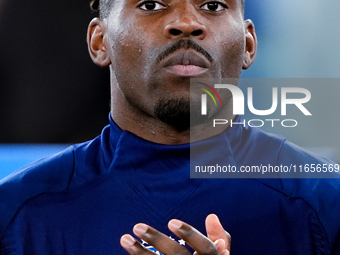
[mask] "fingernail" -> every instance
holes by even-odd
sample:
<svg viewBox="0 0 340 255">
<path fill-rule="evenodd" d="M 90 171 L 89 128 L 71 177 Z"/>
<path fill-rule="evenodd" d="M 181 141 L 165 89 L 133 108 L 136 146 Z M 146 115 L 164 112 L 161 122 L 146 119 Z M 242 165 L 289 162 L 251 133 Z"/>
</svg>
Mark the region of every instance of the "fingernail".
<svg viewBox="0 0 340 255">
<path fill-rule="evenodd" d="M 145 224 L 139 224 L 135 225 L 135 226 L 133 230 L 136 235 L 144 235 L 146 232 L 148 228 Z"/>
<path fill-rule="evenodd" d="M 227 249 L 223 251 L 221 255 L 230 255 L 230 253 Z"/>
<path fill-rule="evenodd" d="M 169 226 L 174 227 L 172 228 L 178 229 L 182 227 L 182 222 L 178 220 L 172 220 L 169 222 Z"/>
<path fill-rule="evenodd" d="M 123 237 L 122 235 L 121 242 L 122 246 L 125 247 L 130 247 L 134 245 L 135 241 L 132 236 L 128 235 L 124 235 Z"/>
<path fill-rule="evenodd" d="M 216 240 L 214 243 L 216 247 L 217 245 L 219 241 L 220 240 Z"/>
<path fill-rule="evenodd" d="M 216 214 L 212 214 L 215 219 L 219 221 L 219 219 L 217 215 Z"/>
<path fill-rule="evenodd" d="M 215 218 L 216 221 L 220 223 L 220 221 L 217 215 L 215 214 L 210 214 L 209 216 L 213 218 Z"/>
</svg>

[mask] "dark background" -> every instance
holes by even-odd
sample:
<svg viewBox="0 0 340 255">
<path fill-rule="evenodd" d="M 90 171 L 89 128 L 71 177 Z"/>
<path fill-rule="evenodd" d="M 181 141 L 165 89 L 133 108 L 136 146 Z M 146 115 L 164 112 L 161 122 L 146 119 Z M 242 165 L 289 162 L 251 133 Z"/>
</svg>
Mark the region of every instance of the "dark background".
<svg viewBox="0 0 340 255">
<path fill-rule="evenodd" d="M 50 1 L 34 0 L 26 1 L 12 0 L 4 1 L 0 0 L 0 143 L 73 143 L 87 140 L 97 136 L 108 122 L 109 106 L 109 71 L 93 64 L 87 52 L 86 36 L 87 26 L 90 20 L 98 14 L 90 12 L 89 1 Z"/>
<path fill-rule="evenodd" d="M 94 138 L 108 122 L 109 106 L 109 72 L 107 68 L 101 68 L 92 63 L 87 51 L 86 34 L 88 23 L 98 13 L 92 13 L 87 0 L 52 1 L 40 0 L 0 0 L 0 143 L 72 143 L 85 141 Z M 247 3 L 247 9 L 250 9 L 257 4 L 252 0 Z"/>
</svg>

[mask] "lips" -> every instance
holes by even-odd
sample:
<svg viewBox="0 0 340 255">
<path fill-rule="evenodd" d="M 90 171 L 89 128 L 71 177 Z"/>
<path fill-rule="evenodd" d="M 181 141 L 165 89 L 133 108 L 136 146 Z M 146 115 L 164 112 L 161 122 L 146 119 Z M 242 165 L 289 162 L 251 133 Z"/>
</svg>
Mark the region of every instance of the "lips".
<svg viewBox="0 0 340 255">
<path fill-rule="evenodd" d="M 196 76 L 202 74 L 207 71 L 211 64 L 207 59 L 197 52 L 193 50 L 189 49 L 190 50 L 182 50 L 175 53 L 166 58 L 162 61 L 163 67 L 169 72 L 176 74 L 180 76 L 192 76 L 190 77 Z"/>
<path fill-rule="evenodd" d="M 183 50 L 173 54 L 169 57 L 164 60 L 164 67 L 179 65 L 183 65 L 185 66 L 192 65 L 204 68 L 208 68 L 211 65 L 209 61 L 204 58 L 206 57 L 201 57 L 199 53 L 197 53 L 193 50 Z"/>
</svg>

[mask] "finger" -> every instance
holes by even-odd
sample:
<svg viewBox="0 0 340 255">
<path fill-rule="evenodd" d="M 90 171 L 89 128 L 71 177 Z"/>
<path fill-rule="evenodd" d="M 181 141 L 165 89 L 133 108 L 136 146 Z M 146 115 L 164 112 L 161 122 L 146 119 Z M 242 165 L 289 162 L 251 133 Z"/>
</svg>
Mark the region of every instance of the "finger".
<svg viewBox="0 0 340 255">
<path fill-rule="evenodd" d="M 219 239 L 215 241 L 214 244 L 215 245 L 217 249 L 219 254 L 222 255 L 228 255 L 229 253 L 229 251 L 225 249 L 225 243 L 223 239 Z M 193 255 L 201 255 L 195 251 Z"/>
<path fill-rule="evenodd" d="M 219 239 L 214 242 L 214 243 L 217 248 L 217 249 L 220 255 L 221 254 L 226 250 L 226 245 L 224 240 L 223 239 Z"/>
<path fill-rule="evenodd" d="M 224 252 L 220 254 L 223 255 L 230 255 L 230 251 L 228 250 L 224 250 Z"/>
<path fill-rule="evenodd" d="M 192 247 L 198 254 L 203 255 L 219 255 L 217 248 L 212 241 L 197 230 L 193 227 L 179 220 L 174 219 L 169 222 L 168 226 L 171 231 L 179 237 L 183 239 L 186 243 Z"/>
<path fill-rule="evenodd" d="M 153 252 L 143 247 L 139 242 L 134 239 L 131 235 L 126 234 L 122 236 L 120 240 L 120 243 L 125 250 L 132 255 L 156 255 Z"/>
<path fill-rule="evenodd" d="M 145 224 L 136 224 L 133 230 L 134 234 L 146 242 L 150 245 L 151 245 L 157 250 L 163 254 L 169 255 L 173 254 L 184 255 L 190 255 L 190 253 L 185 247 L 174 241 L 162 233 L 151 227 Z"/>
<path fill-rule="evenodd" d="M 219 239 L 223 239 L 225 243 L 225 249 L 229 250 L 230 251 L 231 242 L 231 238 L 230 234 L 226 231 L 224 229 L 220 222 L 218 217 L 214 214 L 211 214 L 207 216 L 206 221 L 206 226 L 207 236 L 214 242 Z"/>
</svg>

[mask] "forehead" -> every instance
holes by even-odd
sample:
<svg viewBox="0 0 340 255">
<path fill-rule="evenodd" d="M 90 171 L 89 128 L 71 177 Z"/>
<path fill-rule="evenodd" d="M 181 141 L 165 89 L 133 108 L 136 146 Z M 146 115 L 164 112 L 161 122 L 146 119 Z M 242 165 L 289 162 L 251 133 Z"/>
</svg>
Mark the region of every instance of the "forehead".
<svg viewBox="0 0 340 255">
<path fill-rule="evenodd" d="M 219 2 L 217 1 L 195 0 L 152 0 L 148 1 L 132 0 L 92 0 L 90 5 L 94 8 L 98 7 L 100 10 L 99 6 L 106 5 L 110 5 L 111 7 L 113 3 L 119 3 L 117 2 L 124 3 L 136 3 L 140 4 L 144 2 L 156 2 L 165 3 L 165 4 L 174 2 L 178 1 L 183 2 L 185 1 L 194 3 L 207 2 Z M 238 6 L 239 7 L 243 8 L 245 0 L 223 0 L 220 2 L 225 2 L 230 4 L 234 4 Z"/>
<path fill-rule="evenodd" d="M 220 2 L 226 4 L 231 11 L 238 13 L 244 18 L 244 4 L 245 0 L 222 0 L 218 1 L 202 0 L 143 0 L 145 1 L 137 0 L 92 0 L 90 5 L 92 10 L 97 11 L 99 10 L 99 16 L 103 19 L 108 17 L 113 12 L 120 17 L 119 13 L 124 10 L 128 10 L 131 11 L 138 6 L 142 4 L 147 2 L 151 2 L 168 5 L 171 7 L 172 4 L 179 3 L 187 2 L 197 6 L 208 3 L 216 3 Z"/>
</svg>

